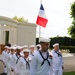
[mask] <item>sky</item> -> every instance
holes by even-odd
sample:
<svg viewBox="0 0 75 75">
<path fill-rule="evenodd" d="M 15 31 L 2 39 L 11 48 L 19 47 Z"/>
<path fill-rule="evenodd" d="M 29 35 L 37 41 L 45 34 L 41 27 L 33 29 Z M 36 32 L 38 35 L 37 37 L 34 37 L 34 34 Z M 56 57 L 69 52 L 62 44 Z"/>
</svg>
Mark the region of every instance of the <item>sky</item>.
<svg viewBox="0 0 75 75">
<path fill-rule="evenodd" d="M 58 36 L 56 35 L 63 36 L 70 36 L 66 33 L 68 32 L 67 28 L 71 25 L 72 19 L 70 17 L 70 13 L 69 15 L 70 11 L 70 4 L 75 0 L 42 0 L 42 3 L 44 7 L 45 11 L 48 21 L 46 28 L 41 27 L 41 37 L 46 37 L 48 38 Z M 41 0 L 0 0 L 0 16 L 4 16 L 9 17 L 11 18 L 15 16 L 22 17 L 22 16 L 26 19 L 28 19 L 28 22 L 32 23 L 36 23 L 36 21 L 38 14 L 40 6 L 40 4 Z M 37 26 L 36 31 L 36 37 L 39 37 L 39 26 Z"/>
</svg>

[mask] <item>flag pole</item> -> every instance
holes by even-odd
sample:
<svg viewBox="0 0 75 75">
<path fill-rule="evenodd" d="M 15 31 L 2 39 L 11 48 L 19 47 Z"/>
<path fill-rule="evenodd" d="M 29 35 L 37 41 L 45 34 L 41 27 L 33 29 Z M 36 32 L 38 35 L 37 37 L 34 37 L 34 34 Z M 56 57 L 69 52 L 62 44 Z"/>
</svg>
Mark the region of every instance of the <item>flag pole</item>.
<svg viewBox="0 0 75 75">
<path fill-rule="evenodd" d="M 41 26 L 39 26 L 39 41 L 40 43 L 41 33 Z M 40 0 L 40 6 L 42 4 L 42 0 Z"/>
</svg>

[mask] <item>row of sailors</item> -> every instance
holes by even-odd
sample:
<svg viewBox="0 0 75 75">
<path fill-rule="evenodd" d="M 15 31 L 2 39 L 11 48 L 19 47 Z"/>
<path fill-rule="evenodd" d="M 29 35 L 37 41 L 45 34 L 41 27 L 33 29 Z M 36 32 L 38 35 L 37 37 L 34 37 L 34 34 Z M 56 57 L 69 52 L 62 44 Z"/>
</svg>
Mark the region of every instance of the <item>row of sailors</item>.
<svg viewBox="0 0 75 75">
<path fill-rule="evenodd" d="M 10 75 L 10 73 L 12 73 L 14 71 L 15 75 L 18 75 L 19 72 L 23 72 L 23 69 L 24 69 L 24 72 L 27 72 L 28 70 L 25 71 L 26 65 L 23 64 L 29 63 L 28 64 L 30 64 L 30 61 L 31 61 L 31 57 L 34 56 L 34 50 L 35 50 L 35 46 L 33 45 L 30 46 L 28 50 L 28 46 L 26 45 L 25 46 L 16 46 L 15 44 L 13 47 L 8 47 L 8 46 L 5 46 L 5 48 L 4 51 L 2 52 L 2 57 L 1 57 L 2 58 L 2 61 L 4 65 L 4 73 L 6 73 L 7 75 Z M 37 47 L 41 45 L 38 45 Z M 19 63 L 20 65 L 18 65 Z M 19 66 L 21 66 L 20 68 Z M 27 73 L 26 75 L 28 75 Z M 23 68 L 21 69 L 21 68 Z M 22 71 L 21 71 L 22 70 Z M 29 73 L 29 72 L 28 72 Z M 21 74 L 20 74 L 21 75 Z"/>
<path fill-rule="evenodd" d="M 2 54 L 2 60 L 4 64 L 4 72 L 8 75 L 62 75 L 63 69 L 63 58 L 61 53 L 59 49 L 59 44 L 57 43 L 53 45 L 54 48 L 51 53 L 49 50 L 48 51 L 50 39 L 43 38 L 41 39 L 40 40 L 40 45 L 38 45 L 36 50 L 35 51 L 35 46 L 33 45 L 32 44 L 29 48 L 29 50 L 27 46 L 21 47 L 19 46 L 15 47 L 15 46 L 10 48 L 6 46 L 5 49 Z"/>
</svg>

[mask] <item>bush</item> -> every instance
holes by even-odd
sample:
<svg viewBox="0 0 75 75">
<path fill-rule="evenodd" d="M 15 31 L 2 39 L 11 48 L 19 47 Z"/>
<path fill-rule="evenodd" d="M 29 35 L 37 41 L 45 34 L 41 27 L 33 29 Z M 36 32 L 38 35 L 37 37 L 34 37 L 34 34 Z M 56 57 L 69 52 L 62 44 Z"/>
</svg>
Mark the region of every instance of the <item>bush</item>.
<svg viewBox="0 0 75 75">
<path fill-rule="evenodd" d="M 68 48 L 70 51 L 70 53 L 75 53 L 75 46 L 60 46 L 61 51 L 63 49 L 67 50 Z"/>
</svg>

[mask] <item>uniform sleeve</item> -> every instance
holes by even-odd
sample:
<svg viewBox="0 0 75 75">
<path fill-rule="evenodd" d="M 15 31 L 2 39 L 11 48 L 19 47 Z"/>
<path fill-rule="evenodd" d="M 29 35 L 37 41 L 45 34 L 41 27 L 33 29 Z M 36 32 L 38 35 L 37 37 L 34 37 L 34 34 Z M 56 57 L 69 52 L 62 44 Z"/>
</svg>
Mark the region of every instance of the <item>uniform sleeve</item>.
<svg viewBox="0 0 75 75">
<path fill-rule="evenodd" d="M 4 51 L 3 50 L 1 57 L 1 59 L 4 63 Z"/>
<path fill-rule="evenodd" d="M 14 54 L 12 57 L 13 69 L 14 69 L 16 65 L 15 62 L 16 64 L 15 56 Z"/>
<path fill-rule="evenodd" d="M 64 65 L 64 61 L 62 56 L 62 67 Z"/>
<path fill-rule="evenodd" d="M 36 75 L 36 71 L 37 65 L 37 59 L 36 55 L 34 55 L 31 60 L 30 69 L 30 75 Z"/>
</svg>

